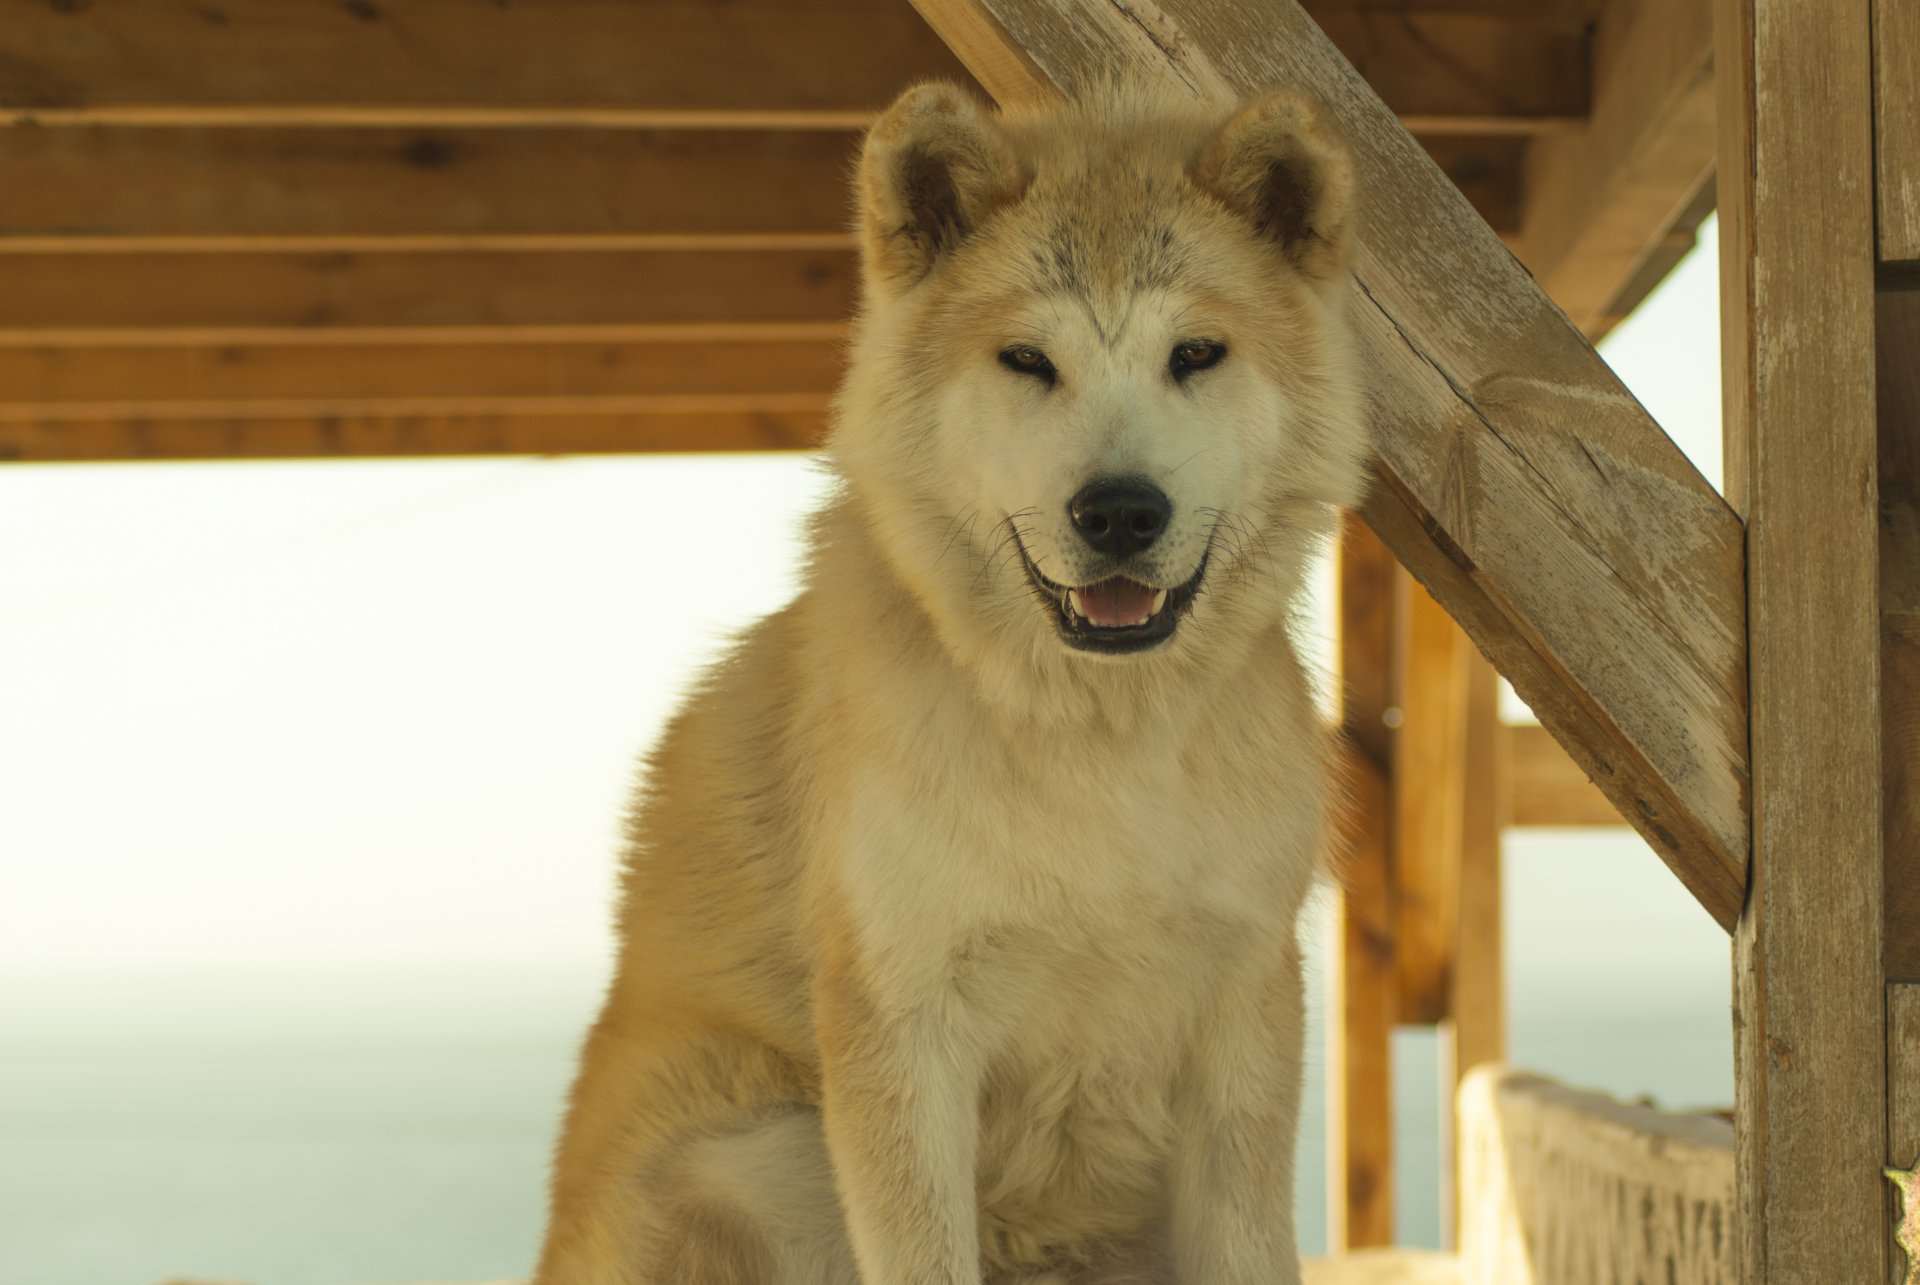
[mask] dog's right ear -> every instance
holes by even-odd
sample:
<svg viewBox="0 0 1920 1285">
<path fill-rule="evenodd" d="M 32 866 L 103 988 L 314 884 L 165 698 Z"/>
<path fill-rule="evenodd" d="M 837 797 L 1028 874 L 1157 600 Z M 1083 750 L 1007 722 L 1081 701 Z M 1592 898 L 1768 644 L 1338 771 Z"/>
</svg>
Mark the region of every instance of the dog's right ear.
<svg viewBox="0 0 1920 1285">
<path fill-rule="evenodd" d="M 908 89 L 871 127 L 863 147 L 858 182 L 860 237 L 867 279 L 873 290 L 891 294 L 911 287 L 972 232 L 993 208 L 1017 197 L 1026 186 L 1012 148 L 992 117 L 960 88 L 942 81 Z"/>
</svg>

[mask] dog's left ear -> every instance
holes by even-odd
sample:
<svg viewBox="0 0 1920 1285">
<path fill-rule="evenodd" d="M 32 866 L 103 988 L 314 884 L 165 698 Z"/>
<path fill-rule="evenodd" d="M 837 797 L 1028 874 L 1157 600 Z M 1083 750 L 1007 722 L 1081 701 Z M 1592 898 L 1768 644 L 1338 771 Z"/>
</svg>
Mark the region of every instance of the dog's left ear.
<svg viewBox="0 0 1920 1285">
<path fill-rule="evenodd" d="M 1254 100 L 1234 115 L 1201 151 L 1189 172 L 1194 183 L 1249 220 L 1304 275 L 1316 283 L 1328 282 L 1343 272 L 1351 255 L 1354 185 L 1351 160 L 1344 146 L 1326 129 L 1312 105 L 1284 90 Z"/>
<path fill-rule="evenodd" d="M 864 143 L 859 172 L 860 232 L 863 259 L 870 284 L 889 293 L 906 289 L 924 276 L 974 230 L 994 207 L 1017 197 L 1026 186 L 1012 149 L 995 120 L 968 94 L 950 83 L 932 82 L 909 89 L 874 123 Z"/>
</svg>

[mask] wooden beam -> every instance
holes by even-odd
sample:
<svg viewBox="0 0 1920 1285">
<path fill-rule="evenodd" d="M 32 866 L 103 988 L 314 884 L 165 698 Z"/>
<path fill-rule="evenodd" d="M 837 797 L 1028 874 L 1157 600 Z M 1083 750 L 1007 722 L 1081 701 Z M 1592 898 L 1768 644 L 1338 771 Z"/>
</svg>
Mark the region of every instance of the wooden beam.
<svg viewBox="0 0 1920 1285">
<path fill-rule="evenodd" d="M 1468 656 L 1463 759 L 1464 792 L 1459 870 L 1456 882 L 1453 965 L 1447 1006 L 1449 1018 L 1441 1027 L 1441 1118 L 1449 1146 L 1443 1150 L 1440 1167 L 1450 1246 L 1458 1246 L 1463 1196 L 1457 1180 L 1460 1139 L 1451 1125 L 1463 1082 L 1474 1068 L 1507 1060 L 1502 901 L 1501 817 L 1507 812 L 1506 740 L 1500 735 L 1498 674 L 1477 652 Z"/>
<path fill-rule="evenodd" d="M 457 0 L 216 0 L 150 0 L 132 7 L 12 3 L 0 31 L 0 121 L 163 125 L 338 125 L 438 128 L 509 125 L 749 128 L 856 128 L 910 82 L 931 76 L 966 81 L 966 72 L 906 6 L 886 0 L 739 0 L 721 5 L 708 0 L 550 0 L 538 5 L 476 5 Z M 1421 129 L 1535 132 L 1584 115 L 1587 107 L 1585 32 L 1564 7 L 1529 11 L 1517 3 L 1429 4 L 1401 13 L 1333 0 L 1311 6 L 1330 37 L 1379 84 L 1392 107 Z"/>
<path fill-rule="evenodd" d="M 1879 599 L 1882 658 L 1882 712 L 1887 976 L 1896 981 L 1920 983 L 1920 282 L 1910 288 L 1884 287 L 1878 292 L 1876 316 L 1880 484 Z"/>
<path fill-rule="evenodd" d="M 1339 547 L 1339 636 L 1346 805 L 1342 827 L 1344 842 L 1338 874 L 1340 941 L 1334 960 L 1334 985 L 1328 1045 L 1328 1177 L 1329 1243 L 1335 1252 L 1394 1244 L 1393 1113 L 1391 1039 L 1395 1018 L 1396 979 L 1391 858 L 1393 754 L 1388 718 L 1393 705 L 1392 670 L 1399 607 L 1394 585 L 1399 573 L 1390 553 L 1365 526 L 1348 516 Z"/>
<path fill-rule="evenodd" d="M 1276 82 L 1296 85 L 1319 100 L 1352 143 L 1367 208 L 1351 303 L 1372 374 L 1381 439 L 1368 522 L 1449 610 L 1720 923 L 1731 926 L 1742 900 L 1747 837 L 1743 534 L 1736 516 L 1675 448 L 1295 4 L 1279 1 L 1186 0 L 1174 15 L 1101 0 L 916 0 L 933 25 L 975 61 L 975 74 L 1001 100 L 1029 99 L 1121 70 L 1225 98 Z M 1011 43 L 1017 52 L 996 64 L 976 51 Z M 1022 65 L 1039 69 L 1046 85 L 1021 75 Z"/>
<path fill-rule="evenodd" d="M 1396 732 L 1392 847 L 1396 921 L 1397 1021 L 1409 1024 L 1434 1025 L 1449 1018 L 1457 936 L 1466 790 L 1467 706 L 1471 645 L 1445 610 L 1420 587 L 1401 576 L 1405 619 L 1398 699 L 1402 721 Z"/>
<path fill-rule="evenodd" d="M 346 413 L 300 417 L 0 421 L 0 461 L 65 461 L 295 458 L 311 457 L 758 451 L 805 449 L 817 446 L 824 436 L 826 416 L 821 410 L 772 412 L 684 405 L 655 411 L 498 414 L 481 412 Z"/>
<path fill-rule="evenodd" d="M 5 261 L 5 288 L 0 290 L 0 337 L 34 344 L 46 330 L 166 331 L 272 331 L 327 328 L 839 322 L 851 315 L 857 285 L 851 251 L 453 252 L 427 253 L 304 254 L 270 253 L 235 254 L 212 261 L 201 255 L 136 253 L 25 256 Z"/>
<path fill-rule="evenodd" d="M 0 252 L 72 249 L 74 239 L 107 240 L 121 250 L 174 245 L 245 250 L 262 238 L 295 239 L 343 248 L 383 237 L 442 244 L 511 237 L 517 244 L 586 236 L 635 248 L 654 242 L 683 246 L 700 238 L 757 244 L 803 242 L 851 247 L 847 188 L 859 138 L 847 131 L 685 131 L 528 128 L 486 130 L 87 127 L 10 130 L 0 155 Z"/>
<path fill-rule="evenodd" d="M 1534 725 L 1509 725 L 1501 727 L 1502 759 L 1505 765 L 1507 809 L 1502 816 L 1502 825 L 1522 827 L 1622 827 L 1628 824 L 1615 807 L 1545 728 Z"/>
<path fill-rule="evenodd" d="M 1913 0 L 1875 0 L 1874 13 L 1876 152 L 1879 258 L 1886 263 L 1920 263 L 1920 78 L 1914 71 L 1920 64 L 1920 4 Z"/>
<path fill-rule="evenodd" d="M 151 0 L 131 6 L 14 3 L 0 29 L 0 110 L 25 119 L 184 124 L 379 124 L 450 127 L 463 123 L 650 125 L 857 127 L 913 80 L 931 75 L 965 80 L 964 71 L 906 6 L 871 0 L 859 3 L 683 0 L 553 0 L 527 5 L 466 3 L 461 0 Z"/>
<path fill-rule="evenodd" d="M 0 254 L 100 251 L 333 251 L 449 249 L 849 249 L 847 184 L 859 138 L 848 131 L 683 131 L 532 128 L 441 130 L 291 128 L 163 129 L 97 125 L 12 132 L 0 155 Z M 1524 138 L 1468 135 L 1427 137 L 1424 147 L 1497 232 L 1516 231 Z"/>
<path fill-rule="evenodd" d="M 1723 133 L 1719 170 L 1726 432 L 1737 441 L 1729 495 L 1747 512 L 1753 780 L 1751 892 L 1734 934 L 1740 1280 L 1759 1285 L 1887 1280 L 1887 1076 L 1883 958 L 1882 821 L 1874 369 L 1874 232 L 1870 21 L 1867 0 L 1807 7 L 1795 0 L 1718 0 L 1716 62 Z"/>
<path fill-rule="evenodd" d="M 590 397 L 689 394 L 830 394 L 838 384 L 842 366 L 840 343 L 825 340 L 765 341 L 742 339 L 728 342 L 380 344 L 251 344 L 227 346 L 80 346 L 0 347 L 0 415 L 100 417 L 98 402 L 132 403 L 141 415 L 170 404 L 269 399 L 336 401 L 401 398 Z"/>
<path fill-rule="evenodd" d="M 1656 257 L 1670 268 L 1674 257 L 1665 253 L 1676 230 L 1688 245 L 1709 201 L 1715 154 L 1712 0 L 1612 0 L 1599 15 L 1593 38 L 1594 90 L 1592 115 L 1581 126 L 1536 139 L 1526 161 L 1521 229 L 1514 250 L 1547 292 L 1590 337 L 1597 338 L 1640 300 L 1621 297 L 1632 288 L 1645 294 L 1644 269 Z"/>
</svg>

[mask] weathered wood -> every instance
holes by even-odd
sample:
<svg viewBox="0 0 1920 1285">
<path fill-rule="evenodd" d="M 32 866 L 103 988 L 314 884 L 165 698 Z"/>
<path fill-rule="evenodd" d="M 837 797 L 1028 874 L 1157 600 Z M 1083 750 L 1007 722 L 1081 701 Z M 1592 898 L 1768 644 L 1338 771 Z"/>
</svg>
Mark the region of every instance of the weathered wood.
<svg viewBox="0 0 1920 1285">
<path fill-rule="evenodd" d="M 1876 325 L 1880 498 L 1880 604 L 1886 926 L 1886 974 L 1895 981 L 1920 982 L 1920 282 L 1909 288 L 1882 287 L 1877 298 Z"/>
<path fill-rule="evenodd" d="M 1722 117 L 1748 123 L 1729 132 L 1719 171 L 1723 257 L 1726 432 L 1747 441 L 1735 493 L 1747 511 L 1753 779 L 1752 888 L 1734 937 L 1741 1279 L 1755 1284 L 1884 1280 L 1886 1273 L 1886 1075 L 1875 434 L 1870 20 L 1866 0 L 1810 7 L 1793 0 L 1719 0 L 1716 63 Z"/>
<path fill-rule="evenodd" d="M 1614 827 L 1627 825 L 1617 810 L 1545 728 L 1533 725 L 1509 725 L 1501 729 L 1507 775 L 1507 808 L 1501 824 L 1518 827 Z"/>
<path fill-rule="evenodd" d="M 1666 1285 L 1751 1285 L 1752 1279 L 1737 1273 L 1734 1241 L 1734 1137 L 1724 1121 L 1709 1116 L 1668 1113 L 1563 1086 L 1527 1073 L 1486 1068 L 1470 1076 L 1458 1102 L 1464 1220 L 1460 1239 L 1463 1285 Z M 1849 1278 L 1807 1277 L 1804 1285 L 1838 1285 Z"/>
<path fill-rule="evenodd" d="M 1678 226 L 1690 243 L 1693 227 L 1684 220 L 1712 179 L 1715 154 L 1714 95 L 1712 72 L 1712 0 L 1613 0 L 1599 15 L 1593 36 L 1594 94 L 1592 114 L 1582 126 L 1536 139 L 1528 153 L 1521 231 L 1514 250 L 1547 292 L 1589 336 L 1596 338 L 1637 301 L 1620 299 Z"/>
<path fill-rule="evenodd" d="M 1293 83 L 1322 102 L 1353 145 L 1367 209 L 1352 303 L 1369 362 L 1383 437 L 1368 519 L 1402 561 L 1429 587 L 1720 923 L 1731 926 L 1742 900 L 1747 839 L 1743 536 L 1737 517 L 1686 461 L 1293 3 L 1189 0 L 1172 16 L 1103 0 L 916 0 L 937 30 L 958 40 L 1017 39 L 1050 86 L 975 65 L 986 87 L 1003 100 L 1028 99 L 1123 69 L 1223 98 L 1275 83 Z"/>
<path fill-rule="evenodd" d="M 547 0 L 537 5 L 477 5 L 455 0 L 408 0 L 404 5 L 293 0 L 150 0 L 112 5 L 58 5 L 6 0 L 0 12 L 0 114 L 46 123 L 343 124 L 449 128 L 484 124 L 856 128 L 911 81 L 935 75 L 965 81 L 967 74 L 906 6 L 887 0 L 740 0 L 722 5 L 705 0 Z M 1337 0 L 1312 6 L 1332 39 L 1381 86 L 1392 107 L 1421 128 L 1507 132 L 1543 129 L 1583 115 L 1587 108 L 1586 37 L 1564 8 L 1535 15 L 1433 5 L 1391 17 Z"/>
<path fill-rule="evenodd" d="M 572 397 L 689 394 L 830 394 L 843 369 L 841 344 L 826 339 L 776 342 L 736 339 L 728 342 L 578 343 L 251 344 L 228 346 L 78 346 L 0 347 L 0 414 L 21 415 L 57 414 L 85 403 L 118 402 L 145 406 L 268 398 L 324 400 L 443 397 Z"/>
<path fill-rule="evenodd" d="M 1920 1169 L 1920 984 L 1898 983 L 1887 987 L 1888 1085 L 1889 1086 L 1886 1167 L 1907 1170 Z M 1905 1255 L 1896 1243 L 1889 1246 L 1889 1279 L 1899 1285 L 1911 1280 Z M 1915 1257 L 1912 1267 L 1920 1269 L 1920 1257 Z M 1918 1190 L 1911 1199 L 1920 1199 Z"/>
<path fill-rule="evenodd" d="M 298 237 L 340 244 L 373 237 L 431 239 L 602 237 L 643 244 L 644 239 L 841 237 L 850 246 L 847 182 L 859 140 L 849 131 L 628 130 L 548 128 L 465 130 L 86 127 L 10 130 L 0 151 L 0 252 L 68 247 L 71 238 L 112 238 L 125 250 L 173 237 L 245 248 L 252 237 Z"/>
<path fill-rule="evenodd" d="M 1348 517 L 1339 547 L 1338 590 L 1339 648 L 1347 805 L 1343 813 L 1343 855 L 1338 874 L 1340 941 L 1335 957 L 1328 1053 L 1328 1177 L 1329 1243 L 1336 1251 L 1388 1245 L 1394 1242 L 1391 1038 L 1395 1017 L 1394 917 L 1390 859 L 1393 752 L 1387 712 L 1393 708 L 1392 675 L 1397 606 L 1394 584 L 1398 571 L 1389 552 L 1364 525 Z"/>
<path fill-rule="evenodd" d="M 1433 1025 L 1449 1018 L 1460 917 L 1460 883 L 1466 790 L 1467 707 L 1471 645 L 1441 605 L 1404 575 L 1400 577 L 1406 605 L 1398 700 L 1403 720 L 1396 733 L 1392 842 L 1398 988 L 1397 1021 Z"/>
<path fill-rule="evenodd" d="M 5 288 L 0 290 L 0 332 L 13 331 L 32 343 L 38 330 L 262 330 L 365 327 L 793 322 L 843 321 L 852 311 L 857 284 L 851 251 L 584 251 L 551 253 L 486 252 L 323 254 L 236 254 L 211 261 L 193 254 L 91 254 L 26 256 L 5 261 Z"/>
<path fill-rule="evenodd" d="M 0 27 L 0 109 L 29 119 L 190 123 L 525 124 L 546 123 L 857 127 L 916 77 L 966 78 L 962 68 L 905 5 L 872 0 L 850 3 L 747 0 L 719 5 L 706 0 L 544 0 L 539 5 L 474 4 L 456 0 L 408 0 L 403 4 L 317 0 L 140 0 L 136 3 L 75 5 L 6 0 Z"/>
<path fill-rule="evenodd" d="M 1501 883 L 1502 879 L 1501 818 L 1508 810 L 1506 748 L 1498 713 L 1498 674 L 1477 651 L 1469 656 L 1465 697 L 1464 790 L 1449 1017 L 1442 1029 L 1442 1103 L 1448 1107 L 1457 1102 L 1468 1074 L 1478 1067 L 1505 1061 L 1507 1055 Z M 1442 1185 L 1447 1192 L 1448 1244 L 1456 1244 L 1465 1193 L 1459 1185 L 1453 1153 L 1461 1144 L 1456 1130 L 1444 1131 L 1452 1147 L 1442 1158 Z"/>
<path fill-rule="evenodd" d="M 1920 0 L 1873 0 L 1875 92 L 1879 257 L 1885 262 L 1920 262 L 1920 72 Z"/>
<path fill-rule="evenodd" d="M 346 414 L 300 418 L 0 421 L 0 461 L 47 461 L 611 453 L 789 450 L 816 446 L 824 436 L 826 417 L 822 411 L 757 412 L 698 405 L 644 412 L 499 415 L 491 413 Z"/>
<path fill-rule="evenodd" d="M 80 126 L 9 132 L 0 154 L 0 254 L 114 250 L 222 251 L 473 248 L 514 249 L 849 249 L 847 178 L 859 139 L 848 131 L 635 130 L 538 128 L 449 130 Z M 1422 144 L 1496 232 L 1516 231 L 1523 137 L 1429 136 Z"/>
</svg>

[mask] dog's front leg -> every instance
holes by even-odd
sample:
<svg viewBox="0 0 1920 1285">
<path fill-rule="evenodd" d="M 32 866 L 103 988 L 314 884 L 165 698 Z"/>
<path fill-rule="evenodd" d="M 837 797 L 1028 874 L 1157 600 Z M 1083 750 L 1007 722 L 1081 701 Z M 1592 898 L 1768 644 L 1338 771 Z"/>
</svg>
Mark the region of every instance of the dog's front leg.
<svg viewBox="0 0 1920 1285">
<path fill-rule="evenodd" d="M 938 997 L 911 1006 L 883 1005 L 851 970 L 834 969 L 823 979 L 815 1002 L 822 1057 L 824 1127 L 856 1258 L 865 1285 L 981 1285 L 978 1221 L 974 1186 L 978 1077 L 954 1039 L 958 1016 Z"/>
<path fill-rule="evenodd" d="M 1294 1226 L 1293 1173 L 1305 1023 L 1299 963 L 1290 951 L 1278 968 L 1265 961 L 1250 978 L 1224 986 L 1200 1024 L 1177 1098 L 1179 1135 L 1169 1176 L 1176 1280 L 1182 1285 L 1299 1285 L 1300 1271 Z"/>
</svg>

